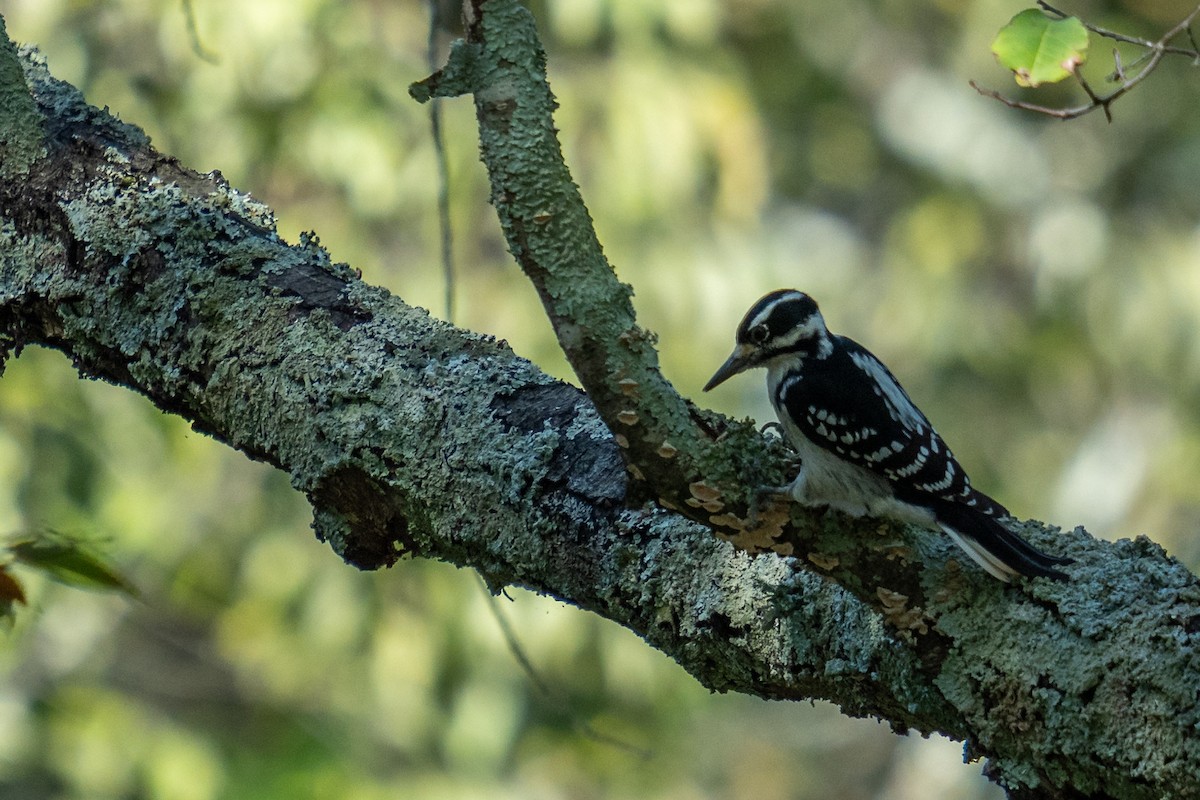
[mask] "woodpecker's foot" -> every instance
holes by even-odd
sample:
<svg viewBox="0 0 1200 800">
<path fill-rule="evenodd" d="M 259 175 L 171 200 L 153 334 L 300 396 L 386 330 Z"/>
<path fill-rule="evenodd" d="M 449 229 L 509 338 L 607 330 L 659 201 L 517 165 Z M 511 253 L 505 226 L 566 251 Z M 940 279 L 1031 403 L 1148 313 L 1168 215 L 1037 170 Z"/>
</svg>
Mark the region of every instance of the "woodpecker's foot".
<svg viewBox="0 0 1200 800">
<path fill-rule="evenodd" d="M 760 434 L 766 434 L 768 430 L 773 430 L 778 436 L 786 442 L 787 440 L 783 427 L 778 421 L 771 421 L 764 424 L 760 427 Z"/>
<path fill-rule="evenodd" d="M 768 431 L 772 431 L 784 446 L 787 452 L 786 456 L 789 467 L 789 472 L 794 473 L 799 471 L 801 464 L 801 459 L 794 447 L 781 423 L 777 421 L 770 421 L 762 425 L 759 430 L 760 435 L 766 435 Z"/>
</svg>

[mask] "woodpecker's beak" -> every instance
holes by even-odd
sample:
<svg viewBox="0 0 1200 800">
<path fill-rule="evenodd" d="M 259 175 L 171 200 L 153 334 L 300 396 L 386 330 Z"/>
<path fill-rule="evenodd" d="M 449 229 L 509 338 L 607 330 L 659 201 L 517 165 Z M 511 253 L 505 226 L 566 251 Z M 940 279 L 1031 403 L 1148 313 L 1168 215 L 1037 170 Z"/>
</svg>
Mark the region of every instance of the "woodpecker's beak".
<svg viewBox="0 0 1200 800">
<path fill-rule="evenodd" d="M 721 366 L 702 389 L 706 392 L 714 388 L 728 379 L 750 367 L 752 350 L 749 345 L 743 344 L 737 346 L 725 363 Z"/>
</svg>

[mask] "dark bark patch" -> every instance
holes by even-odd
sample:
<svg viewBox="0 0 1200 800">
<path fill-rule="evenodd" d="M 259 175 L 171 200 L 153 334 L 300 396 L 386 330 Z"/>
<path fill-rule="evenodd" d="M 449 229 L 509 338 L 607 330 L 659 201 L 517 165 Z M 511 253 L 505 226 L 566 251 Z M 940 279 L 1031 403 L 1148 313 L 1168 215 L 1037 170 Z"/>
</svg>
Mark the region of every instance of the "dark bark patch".
<svg viewBox="0 0 1200 800">
<path fill-rule="evenodd" d="M 346 295 L 348 282 L 313 263 L 300 263 L 282 271 L 266 273 L 267 284 L 284 296 L 298 298 L 293 313 L 293 318 L 306 316 L 315 309 L 323 309 L 328 312 L 335 326 L 345 332 L 357 325 L 373 318 L 371 312 L 352 303 Z"/>
<path fill-rule="evenodd" d="M 603 506 L 614 506 L 624 501 L 627 487 L 626 471 L 619 449 L 610 435 L 599 441 L 583 432 L 573 437 L 562 436 L 553 458 L 546 471 L 546 478 L 553 485 L 563 486 L 571 493 Z M 497 395 L 491 403 L 491 408 L 505 430 L 533 434 L 549 430 L 564 434 L 580 414 L 596 415 L 585 393 L 565 383 L 523 386 L 511 392 Z"/>
<path fill-rule="evenodd" d="M 414 550 L 407 517 L 395 504 L 392 496 L 367 473 L 355 466 L 345 466 L 327 475 L 308 496 L 316 511 L 314 524 L 319 539 L 327 541 L 348 564 L 363 570 L 372 570 L 393 565 L 403 554 Z M 331 516 L 336 518 L 336 525 L 331 522 Z"/>
</svg>

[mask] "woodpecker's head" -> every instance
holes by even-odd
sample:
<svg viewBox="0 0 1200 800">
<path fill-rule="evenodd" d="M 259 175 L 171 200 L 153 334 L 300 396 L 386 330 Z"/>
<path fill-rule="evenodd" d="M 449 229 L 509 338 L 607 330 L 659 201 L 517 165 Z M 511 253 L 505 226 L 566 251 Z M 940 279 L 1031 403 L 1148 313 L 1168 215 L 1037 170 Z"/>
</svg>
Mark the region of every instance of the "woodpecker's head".
<svg viewBox="0 0 1200 800">
<path fill-rule="evenodd" d="M 799 360 L 809 357 L 827 355 L 832 346 L 823 318 L 815 301 L 806 294 L 795 290 L 777 290 L 764 296 L 751 307 L 737 328 L 735 350 L 704 387 L 704 391 L 708 391 L 735 375 L 748 369 L 767 366 L 775 359 L 783 357 Z"/>
</svg>

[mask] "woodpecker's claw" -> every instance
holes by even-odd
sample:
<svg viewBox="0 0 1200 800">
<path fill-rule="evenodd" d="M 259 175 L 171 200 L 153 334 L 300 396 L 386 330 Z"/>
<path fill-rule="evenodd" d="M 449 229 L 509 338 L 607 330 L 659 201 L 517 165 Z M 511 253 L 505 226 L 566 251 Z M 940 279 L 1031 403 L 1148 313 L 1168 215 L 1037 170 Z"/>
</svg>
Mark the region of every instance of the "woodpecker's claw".
<svg viewBox="0 0 1200 800">
<path fill-rule="evenodd" d="M 786 441 L 785 433 L 781 423 L 777 421 L 770 421 L 760 426 L 760 434 L 765 434 L 769 430 L 774 430 L 780 438 Z"/>
</svg>

